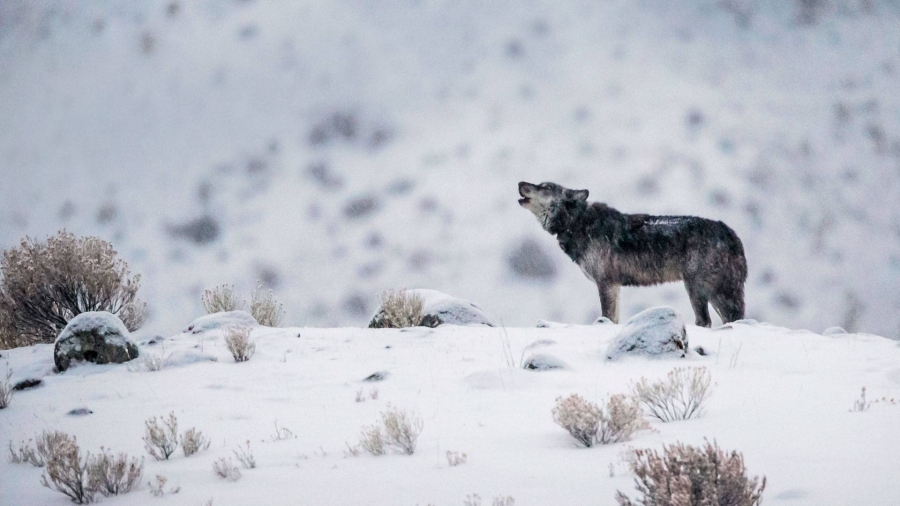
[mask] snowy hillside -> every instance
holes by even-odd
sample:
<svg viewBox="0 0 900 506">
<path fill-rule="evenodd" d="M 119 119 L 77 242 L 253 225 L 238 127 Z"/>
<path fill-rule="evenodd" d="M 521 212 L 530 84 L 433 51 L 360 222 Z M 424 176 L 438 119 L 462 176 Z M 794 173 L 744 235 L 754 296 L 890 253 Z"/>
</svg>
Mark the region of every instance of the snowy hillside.
<svg viewBox="0 0 900 506">
<path fill-rule="evenodd" d="M 468 494 L 478 493 L 487 505 L 497 496 L 513 496 L 517 506 L 612 504 L 616 489 L 633 495 L 633 476 L 622 459 L 627 448 L 657 448 L 677 440 L 696 445 L 714 438 L 722 448 L 743 451 L 749 474 L 767 476 L 764 505 L 891 505 L 900 502 L 896 477 L 897 421 L 900 417 L 900 349 L 894 341 L 866 334 L 821 335 L 766 325 L 735 324 L 716 330 L 687 326 L 691 348 L 701 346 L 710 354 L 682 359 L 605 361 L 604 350 L 622 326 L 606 325 L 539 328 L 472 328 L 448 326 L 405 330 L 258 328 L 252 332 L 258 351 L 250 361 L 236 364 L 223 346 L 221 330 L 182 334 L 140 348 L 145 356 L 163 353 L 170 361 L 160 372 L 130 372 L 128 365 L 79 365 L 60 375 L 46 375 L 53 365 L 50 345 L 4 351 L 1 363 L 14 370 L 13 380 L 43 375 L 44 385 L 14 394 L 10 408 L 0 411 L 0 445 L 17 444 L 48 428 L 73 433 L 84 450 L 95 452 L 101 447 L 143 456 L 144 420 L 175 412 L 181 432 L 195 426 L 212 440 L 211 448 L 186 458 L 179 449 L 168 461 L 158 462 L 146 455 L 145 482 L 160 474 L 181 491 L 153 499 L 146 484 L 134 492 L 102 500 L 109 505 L 201 505 L 212 499 L 215 506 L 256 504 L 401 505 L 461 505 Z M 638 431 L 631 442 L 583 448 L 552 420 L 551 410 L 557 397 L 577 393 L 595 403 L 627 390 L 642 377 L 655 381 L 677 366 L 706 366 L 712 375 L 712 393 L 702 417 L 678 422 L 653 422 L 651 430 Z M 346 444 L 356 445 L 362 427 L 373 424 L 390 405 L 419 414 L 424 424 L 414 455 L 348 456 Z M 12 464 L 0 458 L 0 503 L 11 506 L 70 504 L 66 498 L 39 485 L 41 470 L 26 464 Z M 215 476 L 211 466 L 248 442 L 257 465 L 234 483 Z M 536 372 L 508 366 L 509 351 L 516 363 L 538 353 L 553 356 L 569 366 L 566 370 Z M 864 386 L 872 403 L 866 411 L 851 411 Z M 450 466 L 446 452 L 466 453 L 466 463 Z M 382 382 L 361 381 L 378 371 L 388 373 Z M 84 407 L 92 413 L 78 416 L 66 413 Z M 276 423 L 284 439 L 276 440 Z"/>
<path fill-rule="evenodd" d="M 24 234 L 43 238 L 60 228 L 110 239 L 143 279 L 142 295 L 150 305 L 154 330 L 171 334 L 198 312 L 201 289 L 229 282 L 248 292 L 258 279 L 275 288 L 293 325 L 360 325 L 383 289 L 426 286 L 477 302 L 508 325 L 530 324 L 536 317 L 587 324 L 600 313 L 596 290 L 516 201 L 516 182 L 549 180 L 591 190 L 592 197 L 627 212 L 694 214 L 726 221 L 744 240 L 751 271 L 747 289 L 748 317 L 818 331 L 833 326 L 900 337 L 900 159 L 900 5 L 894 0 L 836 0 L 809 2 L 759 0 L 511 2 L 377 1 L 312 2 L 142 0 L 109 2 L 3 0 L 0 4 L 0 248 L 12 247 Z M 662 303 L 691 312 L 682 285 L 624 291 L 623 317 Z"/>
</svg>

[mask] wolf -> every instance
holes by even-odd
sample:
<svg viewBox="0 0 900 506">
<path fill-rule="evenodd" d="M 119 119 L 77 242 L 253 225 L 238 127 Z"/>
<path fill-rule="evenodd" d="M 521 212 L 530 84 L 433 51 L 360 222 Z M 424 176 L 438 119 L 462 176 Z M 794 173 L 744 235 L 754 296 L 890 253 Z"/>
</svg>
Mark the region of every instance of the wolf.
<svg viewBox="0 0 900 506">
<path fill-rule="evenodd" d="M 646 286 L 669 282 L 683 281 L 692 305 L 697 326 L 711 327 L 708 303 L 712 305 L 724 323 L 744 318 L 744 286 L 747 275 L 747 264 L 742 243 L 736 233 L 722 222 L 691 216 L 655 216 L 644 214 L 625 214 L 603 203 L 588 203 L 589 190 L 572 190 L 551 182 L 537 184 L 519 182 L 519 205 L 532 212 L 546 231 L 556 236 L 562 249 L 598 287 L 603 315 L 615 323 L 619 322 L 619 294 L 621 286 Z"/>
</svg>

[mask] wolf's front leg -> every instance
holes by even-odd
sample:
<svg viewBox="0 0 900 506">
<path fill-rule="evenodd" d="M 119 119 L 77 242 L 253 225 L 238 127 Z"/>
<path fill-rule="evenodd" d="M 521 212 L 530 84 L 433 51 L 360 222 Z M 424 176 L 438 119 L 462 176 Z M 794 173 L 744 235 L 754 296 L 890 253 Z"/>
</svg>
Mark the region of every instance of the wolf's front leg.
<svg viewBox="0 0 900 506">
<path fill-rule="evenodd" d="M 620 284 L 602 283 L 598 283 L 598 287 L 601 303 L 602 315 L 615 323 L 619 323 L 619 307 L 618 305 L 620 289 Z"/>
</svg>

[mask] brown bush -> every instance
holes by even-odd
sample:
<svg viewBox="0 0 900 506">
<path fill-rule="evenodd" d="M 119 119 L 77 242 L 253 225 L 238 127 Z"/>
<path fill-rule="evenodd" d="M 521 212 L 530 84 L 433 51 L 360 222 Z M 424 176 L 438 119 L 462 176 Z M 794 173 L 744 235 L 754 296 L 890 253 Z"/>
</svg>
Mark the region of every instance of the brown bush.
<svg viewBox="0 0 900 506">
<path fill-rule="evenodd" d="M 634 432 L 649 428 L 649 424 L 641 417 L 641 409 L 637 401 L 620 394 L 611 396 L 606 404 L 602 407 L 586 400 L 575 393 L 565 398 L 558 398 L 556 406 L 552 411 L 554 422 L 558 424 L 583 445 L 589 448 L 595 444 L 607 444 L 628 441 Z"/>
<path fill-rule="evenodd" d="M 629 465 L 637 476 L 635 480 L 640 497 L 634 502 L 619 490 L 615 496 L 620 506 L 744 506 L 755 506 L 761 504 L 761 496 L 766 484 L 765 476 L 760 482 L 758 477 L 748 478 L 741 453 L 734 451 L 726 453 L 717 446 L 706 441 L 704 446 L 700 448 L 679 443 L 663 447 L 662 456 L 654 450 L 636 450 L 630 457 Z"/>
<path fill-rule="evenodd" d="M 27 237 L 21 241 L 20 246 L 5 251 L 0 260 L 0 315 L 0 345 L 26 346 L 37 343 L 52 343 L 72 317 L 87 311 L 106 311 L 117 315 L 130 331 L 140 328 L 145 318 L 145 305 L 136 298 L 140 283 L 140 275 L 131 276 L 127 263 L 120 259 L 110 243 L 95 237 L 76 237 L 70 233 L 63 231 L 41 243 Z"/>
<path fill-rule="evenodd" d="M 381 307 L 380 314 L 370 323 L 369 328 L 403 328 L 422 325 L 424 305 L 424 300 L 419 294 L 405 290 L 395 291 L 389 290 L 382 293 L 380 297 Z"/>
</svg>

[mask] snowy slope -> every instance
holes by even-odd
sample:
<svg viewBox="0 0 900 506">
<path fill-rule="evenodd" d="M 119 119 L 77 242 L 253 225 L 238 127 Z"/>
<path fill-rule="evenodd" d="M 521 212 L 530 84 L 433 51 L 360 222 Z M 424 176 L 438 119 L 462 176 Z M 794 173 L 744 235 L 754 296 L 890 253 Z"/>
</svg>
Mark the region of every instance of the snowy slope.
<svg viewBox="0 0 900 506">
<path fill-rule="evenodd" d="M 749 260 L 748 317 L 821 331 L 831 325 L 900 337 L 900 147 L 900 7 L 895 0 L 807 2 L 821 7 L 805 13 L 797 3 L 765 0 L 509 2 L 394 1 L 299 2 L 146 0 L 102 2 L 4 0 L 0 5 L 0 249 L 13 245 L 24 235 L 43 237 L 60 228 L 109 238 L 145 281 L 143 290 L 158 329 L 168 334 L 199 311 L 199 293 L 214 284 L 235 283 L 247 292 L 261 278 L 287 303 L 289 322 L 296 325 L 362 325 L 383 289 L 428 286 L 478 303 L 509 326 L 529 323 L 537 317 L 587 323 L 600 312 L 593 287 L 515 200 L 518 180 L 550 180 L 591 190 L 593 197 L 628 212 L 695 214 L 723 220 L 742 236 Z M 664 302 L 689 315 L 689 302 L 681 285 L 625 291 L 623 316 Z M 525 244 L 522 260 L 512 269 L 509 259 Z"/>
<path fill-rule="evenodd" d="M 486 498 L 511 494 L 519 505 L 612 504 L 615 490 L 632 491 L 633 479 L 621 458 L 624 447 L 655 448 L 675 440 L 695 444 L 714 439 L 724 448 L 742 450 L 750 473 L 768 477 L 765 504 L 822 505 L 887 505 L 900 503 L 896 474 L 900 405 L 881 401 L 863 412 L 850 412 L 864 385 L 870 399 L 900 399 L 900 349 L 894 341 L 867 334 L 846 334 L 829 337 L 762 324 L 712 330 L 687 326 L 691 347 L 701 345 L 712 354 L 677 360 L 627 359 L 618 363 L 605 361 L 602 353 L 621 325 L 565 326 L 499 329 L 444 326 L 436 329 L 387 330 L 290 328 L 253 330 L 258 353 L 247 363 L 234 363 L 223 345 L 221 331 L 178 335 L 141 349 L 144 354 L 165 352 L 171 363 L 159 372 L 129 372 L 127 365 L 77 367 L 53 376 L 50 345 L 4 351 L 0 369 L 13 368 L 15 379 L 44 374 L 44 386 L 16 394 L 10 407 L 0 412 L 0 444 L 17 443 L 46 428 L 74 433 L 83 449 L 96 452 L 100 446 L 142 456 L 144 419 L 175 412 L 182 431 L 194 426 L 212 438 L 212 448 L 186 459 L 180 452 L 164 463 L 147 458 L 145 478 L 163 475 L 181 491 L 160 500 L 160 504 L 196 506 L 212 498 L 216 506 L 258 504 L 399 505 L 460 505 L 469 493 Z M 631 381 L 661 378 L 676 365 L 709 367 L 715 387 L 703 418 L 651 425 L 653 430 L 638 432 L 632 442 L 584 449 L 552 422 L 551 410 L 557 397 L 577 393 L 594 402 L 628 390 Z M 425 424 L 415 455 L 346 456 L 347 443 L 356 444 L 361 427 L 372 424 L 389 405 L 416 412 Z M 0 503 L 6 505 L 67 504 L 67 499 L 40 486 L 38 468 L 0 461 Z M 249 441 L 258 465 L 233 484 L 214 476 L 211 463 Z M 507 366 L 505 341 L 516 363 L 534 353 L 553 355 L 570 366 L 570 370 L 535 372 Z M 146 486 L 130 494 L 104 500 L 104 504 L 145 505 L 152 499 Z M 467 453 L 467 463 L 450 468 L 446 451 Z M 273 441 L 275 423 L 293 432 L 295 439 Z M 377 370 L 390 373 L 383 382 L 365 383 L 361 380 Z M 355 402 L 357 390 L 366 396 L 377 387 L 378 399 Z M 66 413 L 83 406 L 94 413 L 78 417 Z M 219 361 L 196 361 L 202 355 Z"/>
</svg>

